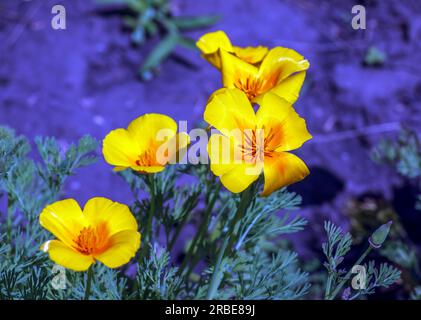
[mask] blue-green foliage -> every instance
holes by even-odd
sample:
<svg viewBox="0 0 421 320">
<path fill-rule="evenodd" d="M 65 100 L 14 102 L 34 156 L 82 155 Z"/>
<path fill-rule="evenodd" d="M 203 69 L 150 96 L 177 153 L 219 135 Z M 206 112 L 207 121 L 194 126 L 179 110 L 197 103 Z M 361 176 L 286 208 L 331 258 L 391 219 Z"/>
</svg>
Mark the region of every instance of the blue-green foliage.
<svg viewBox="0 0 421 320">
<path fill-rule="evenodd" d="M 0 212 L 4 220 L 0 226 L 0 298 L 5 299 L 44 299 L 50 296 L 51 288 L 49 283 L 53 276 L 51 270 L 52 265 L 46 256 L 40 252 L 39 247 L 46 239 L 47 233 L 39 226 L 38 217 L 40 212 L 44 206 L 56 200 L 67 177 L 73 174 L 74 170 L 92 163 L 97 159 L 92 153 L 97 147 L 97 142 L 89 137 L 82 138 L 77 145 L 71 144 L 66 150 L 62 149 L 54 138 L 37 138 L 36 143 L 43 162 L 37 162 L 31 159 L 29 155 L 31 150 L 30 145 L 24 136 L 16 136 L 12 129 L 0 127 L 0 194 L 5 199 L 6 205 L 5 212 Z"/>
<path fill-rule="evenodd" d="M 155 191 L 159 206 L 153 225 L 154 235 L 151 239 L 165 238 L 165 248 L 158 249 L 158 243 L 149 243 L 153 249 L 150 260 L 139 258 L 141 263 L 138 270 L 136 299 L 202 299 L 206 297 L 213 268 L 212 262 L 220 249 L 222 239 L 239 203 L 239 198 L 226 191 L 222 191 L 216 179 L 205 165 L 180 165 L 168 167 L 164 172 L 155 175 Z M 258 299 L 292 299 L 302 297 L 309 286 L 306 273 L 300 271 L 296 254 L 282 248 L 273 241 L 281 235 L 302 230 L 307 221 L 297 216 L 290 218 L 291 210 L 297 209 L 302 200 L 299 196 L 282 189 L 266 199 L 254 196 L 246 213 L 240 221 L 237 240 L 232 243 L 232 252 L 222 260 L 223 274 L 218 292 L 213 298 Z M 150 207 L 150 198 L 143 196 L 141 191 L 150 190 L 148 176 L 129 171 L 119 173 L 129 184 L 136 199 L 132 207 L 141 227 L 145 225 Z M 192 224 L 199 224 L 199 229 L 193 240 L 187 243 L 185 250 L 186 257 L 178 267 L 171 265 L 168 250 L 173 249 L 183 228 Z M 197 263 L 204 260 L 210 262 L 209 267 L 202 271 L 197 272 Z M 179 186 L 175 183 L 181 177 L 193 179 L 188 184 Z"/>
<path fill-rule="evenodd" d="M 388 139 L 382 140 L 377 147 L 373 150 L 372 155 L 373 159 L 378 163 L 391 165 L 402 176 L 410 183 L 421 191 L 421 145 L 417 132 L 406 129 L 403 129 L 396 140 Z M 406 276 L 411 287 L 414 287 L 410 297 L 413 299 L 421 299 L 421 274 L 417 250 L 418 250 L 412 243 L 404 243 L 402 240 L 390 241 L 382 250 L 382 254 L 390 260 L 399 265 L 405 270 Z M 421 193 L 417 198 L 415 209 L 421 211 Z"/>
<path fill-rule="evenodd" d="M 301 204 L 301 197 L 282 188 L 268 197 L 259 197 L 262 181 L 258 181 L 240 195 L 234 195 L 222 189 L 218 180 L 205 165 L 174 165 L 155 175 L 146 175 L 127 170 L 118 174 L 130 185 L 133 196 L 132 211 L 138 221 L 143 240 L 142 245 L 131 265 L 115 270 L 110 269 L 101 264 L 95 264 L 93 272 L 94 277 L 89 295 L 90 299 L 282 299 L 307 299 L 311 283 L 309 274 L 301 269 L 302 263 L 297 254 L 289 248 L 282 236 L 303 230 L 307 221 L 294 212 Z M 79 168 L 94 163 L 97 142 L 87 136 L 63 149 L 54 138 L 37 138 L 36 143 L 41 161 L 34 161 L 30 156 L 30 146 L 26 138 L 15 135 L 11 129 L 0 128 L 0 190 L 6 209 L 2 214 L 0 241 L 0 299 L 83 299 L 86 293 L 88 273 L 56 269 L 54 263 L 38 247 L 52 236 L 38 224 L 39 214 L 44 206 L 57 200 L 67 177 Z M 350 248 L 351 237 L 338 228 L 327 222 L 328 242 L 322 246 L 328 260 L 326 264 L 329 281 L 328 298 L 333 298 L 331 292 L 339 287 L 345 272 L 338 268 Z M 394 267 L 383 265 L 378 269 L 370 262 L 368 266 L 369 284 L 365 290 L 355 293 L 353 298 L 372 293 L 378 286 L 390 286 L 400 276 Z M 65 276 L 61 288 L 52 285 L 61 276 Z M 186 237 L 185 229 L 195 229 L 194 235 Z M 181 261 L 176 263 L 177 251 Z"/>
<path fill-rule="evenodd" d="M 325 299 L 335 299 L 339 293 L 342 293 L 342 298 L 348 300 L 352 300 L 365 295 L 374 294 L 376 287 L 388 287 L 397 282 L 400 278 L 401 272 L 396 268 L 391 265 L 385 263 L 381 264 L 379 268 L 376 268 L 374 260 L 362 265 L 366 271 L 365 284 L 365 288 L 360 288 L 353 292 L 350 285 L 342 292 L 343 287 L 349 283 L 352 273 L 352 269 L 346 270 L 339 267 L 346 257 L 347 253 L 351 250 L 352 242 L 351 234 L 346 233 L 341 229 L 330 222 L 325 222 L 325 230 L 327 234 L 327 242 L 323 243 L 322 248 L 327 260 L 324 265 L 328 272 L 328 276 L 325 291 Z M 363 253 L 356 265 L 360 266 L 366 255 L 372 249 L 370 243 L 365 253 Z"/>
<path fill-rule="evenodd" d="M 419 189 L 421 189 L 421 145 L 417 134 L 415 131 L 407 130 L 402 130 L 399 135 L 398 139 L 396 141 L 387 139 L 382 140 L 372 153 L 372 157 L 376 162 L 388 164 L 394 166 L 397 172 L 403 176 L 417 183 Z M 416 206 L 417 210 L 421 210 L 421 195 L 420 193 Z"/>
<path fill-rule="evenodd" d="M 421 177 L 421 146 L 416 132 L 408 130 L 402 130 L 399 135 L 397 141 L 385 139 L 380 142 L 378 146 L 374 149 L 372 155 L 374 160 L 381 163 L 387 163 L 395 166 L 397 171 L 402 175 L 409 178 L 417 178 Z"/>
</svg>

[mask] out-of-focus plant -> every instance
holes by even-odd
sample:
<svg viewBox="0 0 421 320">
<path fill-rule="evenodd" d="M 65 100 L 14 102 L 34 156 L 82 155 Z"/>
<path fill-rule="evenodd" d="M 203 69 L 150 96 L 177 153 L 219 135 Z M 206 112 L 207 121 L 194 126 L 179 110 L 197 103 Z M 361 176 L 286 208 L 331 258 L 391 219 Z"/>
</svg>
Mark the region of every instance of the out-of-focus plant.
<svg viewBox="0 0 421 320">
<path fill-rule="evenodd" d="M 393 221 L 393 225 L 390 231 L 389 238 L 391 241 L 400 238 L 406 238 L 407 236 L 398 216 L 393 207 L 387 200 L 379 196 L 367 194 L 355 199 L 350 199 L 346 206 L 346 210 L 347 214 L 350 218 L 351 227 L 350 232 L 353 238 L 354 244 L 361 244 L 369 234 L 373 230 L 379 225 L 386 223 L 389 221 Z"/>
<path fill-rule="evenodd" d="M 403 129 L 396 140 L 386 139 L 382 140 L 372 153 L 373 160 L 379 163 L 393 166 L 397 172 L 415 186 L 419 190 L 421 190 L 421 145 L 417 133 L 407 129 Z M 411 242 L 403 227 L 400 225 L 400 231 L 381 251 L 382 255 L 402 267 L 404 282 L 406 291 L 411 291 L 411 299 L 420 299 L 421 277 L 419 256 L 417 246 Z M 421 193 L 415 207 L 417 210 L 421 210 Z"/>
<path fill-rule="evenodd" d="M 382 66 L 386 61 L 387 57 L 385 53 L 376 47 L 372 46 L 370 47 L 369 47 L 365 55 L 364 60 L 364 64 L 368 66 Z"/>
<path fill-rule="evenodd" d="M 150 38 L 157 37 L 161 37 L 158 43 L 150 52 L 142 64 L 139 70 L 140 77 L 144 80 L 148 80 L 152 78 L 153 73 L 169 55 L 173 52 L 177 45 L 190 49 L 195 50 L 195 41 L 182 33 L 186 31 L 207 27 L 212 25 L 218 20 L 218 16 L 175 16 L 172 9 L 172 5 L 170 0 L 97 0 L 100 4 L 109 5 L 121 5 L 128 9 L 128 14 L 124 16 L 124 24 L 132 30 L 131 36 L 132 42 L 136 45 L 141 45 Z"/>
<path fill-rule="evenodd" d="M 421 177 L 421 147 L 417 132 L 407 129 L 403 129 L 400 133 L 397 141 L 386 139 L 382 140 L 372 153 L 372 157 L 376 162 L 393 165 L 402 176 L 412 179 Z"/>
<path fill-rule="evenodd" d="M 412 299 L 420 299 L 421 297 L 417 292 L 421 286 L 421 276 L 420 263 L 418 257 L 417 248 L 410 242 L 406 243 L 401 240 L 394 240 L 388 242 L 381 251 L 382 255 L 400 267 L 402 271 L 402 275 L 404 290 L 409 293 Z"/>
<path fill-rule="evenodd" d="M 382 140 L 377 147 L 373 150 L 372 155 L 373 160 L 379 163 L 389 164 L 394 166 L 399 174 L 415 182 L 419 190 L 421 190 L 421 145 L 417 133 L 407 129 L 403 129 L 400 133 L 397 141 L 386 139 Z M 417 210 L 421 210 L 421 195 L 420 193 L 416 206 Z"/>
</svg>

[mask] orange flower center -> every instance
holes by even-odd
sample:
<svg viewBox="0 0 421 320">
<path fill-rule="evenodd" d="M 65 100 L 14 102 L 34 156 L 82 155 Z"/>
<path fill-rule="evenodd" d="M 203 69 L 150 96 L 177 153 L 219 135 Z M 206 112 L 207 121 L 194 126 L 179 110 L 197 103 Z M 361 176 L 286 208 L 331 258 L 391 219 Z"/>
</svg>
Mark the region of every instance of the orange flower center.
<svg viewBox="0 0 421 320">
<path fill-rule="evenodd" d="M 156 163 L 155 150 L 149 149 L 148 150 L 141 154 L 136 161 L 136 165 L 139 166 L 152 166 L 156 165 Z"/>
<path fill-rule="evenodd" d="M 74 241 L 76 245 L 75 249 L 81 253 L 86 255 L 93 254 L 97 254 L 103 252 L 107 248 L 109 241 L 109 235 L 106 223 L 102 223 L 95 227 L 89 226 L 82 229 L 77 237 Z"/>
<path fill-rule="evenodd" d="M 155 141 L 151 141 L 150 140 L 148 149 L 138 156 L 138 158 L 135 162 L 137 166 L 151 167 L 154 166 L 159 166 L 163 165 L 157 160 L 157 155 L 158 149 L 161 145 Z"/>
<path fill-rule="evenodd" d="M 279 76 L 279 72 L 273 72 L 267 77 L 252 77 L 250 76 L 246 77 L 238 75 L 234 81 L 234 86 L 242 91 L 246 94 L 250 101 L 273 88 L 277 84 Z"/>
<path fill-rule="evenodd" d="M 274 131 L 271 129 L 266 133 L 264 129 L 258 130 L 245 130 L 243 133 L 243 144 L 238 145 L 242 152 L 242 159 L 249 163 L 254 163 L 257 161 L 263 161 L 265 157 L 271 157 L 274 150 L 272 143 L 274 139 L 275 135 Z"/>
</svg>

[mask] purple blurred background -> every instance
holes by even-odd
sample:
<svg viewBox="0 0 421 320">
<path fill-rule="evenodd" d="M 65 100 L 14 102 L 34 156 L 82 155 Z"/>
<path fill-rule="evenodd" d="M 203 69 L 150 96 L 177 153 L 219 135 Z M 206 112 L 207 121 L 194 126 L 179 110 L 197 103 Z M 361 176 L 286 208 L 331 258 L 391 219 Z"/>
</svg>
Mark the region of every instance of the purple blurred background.
<svg viewBox="0 0 421 320">
<path fill-rule="evenodd" d="M 263 1 L 241 0 L 192 1 L 172 0 L 172 11 L 178 15 L 218 14 L 222 18 L 210 29 L 189 33 L 195 38 L 208 31 L 221 29 L 225 31 L 236 45 L 288 46 L 303 54 L 311 63 L 306 82 L 295 108 L 305 119 L 314 138 L 297 152 L 308 164 L 312 173 L 307 179 L 291 188 L 304 196 L 304 205 L 301 211 L 310 221 L 306 233 L 299 233 L 296 244 L 302 252 L 310 252 L 321 244 L 320 236 L 324 219 L 330 219 L 346 227 L 350 223 L 345 209 L 348 200 L 369 193 L 377 193 L 391 202 L 403 182 L 391 168 L 374 163 L 369 156 L 370 149 L 383 137 L 396 136 L 400 124 L 419 130 L 421 119 L 421 1 L 353 1 L 267 0 Z M 45 135 L 57 137 L 64 146 L 88 133 L 100 140 L 112 129 L 125 126 L 134 118 L 148 112 L 166 113 L 177 120 L 188 120 L 191 128 L 201 121 L 205 103 L 209 95 L 221 85 L 219 73 L 192 51 L 180 49 L 161 66 L 160 73 L 151 81 L 143 84 L 137 77 L 138 67 L 155 42 L 151 41 L 137 49 L 130 44 L 130 34 L 123 30 L 121 16 L 101 14 L 94 0 L 34 0 L 30 1 L 0 0 L 0 124 L 15 128 L 17 132 L 28 136 Z M 105 196 L 117 201 L 129 203 L 132 198 L 128 187 L 110 168 L 101 157 L 99 163 L 81 170 L 67 181 L 65 195 L 83 202 L 94 196 Z M 351 7 L 356 4 L 364 4 L 367 10 L 367 30 L 353 30 L 351 26 Z M 51 29 L 51 7 L 56 4 L 63 4 L 67 11 L 67 29 L 58 31 Z M 382 66 L 367 66 L 363 62 L 371 47 L 386 55 Z M 177 55 L 190 63 L 181 63 Z"/>
</svg>

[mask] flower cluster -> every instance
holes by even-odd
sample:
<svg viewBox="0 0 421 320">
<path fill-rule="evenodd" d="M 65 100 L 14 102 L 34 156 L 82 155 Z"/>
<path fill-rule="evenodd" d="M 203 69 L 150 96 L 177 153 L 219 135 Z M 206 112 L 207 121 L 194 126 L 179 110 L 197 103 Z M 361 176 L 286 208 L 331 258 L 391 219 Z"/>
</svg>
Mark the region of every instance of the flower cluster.
<svg viewBox="0 0 421 320">
<path fill-rule="evenodd" d="M 292 49 L 277 47 L 270 49 L 261 46 L 244 48 L 233 46 L 223 30 L 203 35 L 197 43 L 204 58 L 221 71 L 224 88 L 218 90 L 210 97 L 204 113 L 204 120 L 222 133 L 212 135 L 209 141 L 208 151 L 211 162 L 211 169 L 214 174 L 221 177 L 222 184 L 232 192 L 241 192 L 257 179 L 263 171 L 265 181 L 264 189 L 262 195 L 267 196 L 276 190 L 300 180 L 309 174 L 309 170 L 302 160 L 292 154 L 287 152 L 298 148 L 311 137 L 307 130 L 304 119 L 300 118 L 291 105 L 297 100 L 309 62 Z M 255 113 L 252 104 L 259 104 L 260 108 Z"/>
<path fill-rule="evenodd" d="M 261 46 L 243 48 L 232 45 L 226 34 L 222 30 L 217 32 L 209 33 L 201 37 L 197 43 L 198 48 L 200 49 L 204 58 L 221 71 L 223 86 L 227 88 L 238 88 L 246 94 L 250 101 L 260 103 L 266 93 L 271 92 L 286 100 L 292 104 L 298 99 L 299 93 L 305 79 L 306 71 L 309 67 L 309 62 L 303 58 L 303 56 L 291 49 L 283 47 L 277 47 L 270 49 Z"/>
<path fill-rule="evenodd" d="M 268 196 L 280 188 L 301 180 L 310 173 L 303 161 L 289 152 L 302 146 L 311 136 L 307 130 L 305 122 L 295 111 L 292 105 L 297 99 L 309 64 L 300 54 L 288 48 L 278 47 L 270 49 L 261 46 L 244 48 L 233 46 L 224 32 L 218 31 L 203 36 L 196 42 L 204 58 L 221 72 L 223 88 L 215 91 L 209 99 L 204 111 L 204 120 L 220 132 L 210 135 L 207 147 L 211 171 L 218 177 L 225 188 L 234 193 L 242 192 L 263 174 L 265 182 L 261 196 Z M 40 224 L 58 239 L 48 241 L 41 246 L 42 250 L 49 253 L 51 259 L 64 267 L 78 271 L 86 270 L 97 260 L 111 268 L 121 267 L 135 256 L 140 246 L 140 237 L 137 222 L 127 206 L 102 198 L 95 198 L 88 201 L 83 210 L 71 199 L 60 201 L 47 206 L 40 215 Z M 177 123 L 164 114 L 145 114 L 132 121 L 127 128 L 114 129 L 103 140 L 103 155 L 107 163 L 113 166 L 115 171 L 130 169 L 141 175 L 153 175 L 163 170 L 168 165 L 180 161 L 190 142 L 188 134 L 183 132 L 177 133 Z M 144 241 L 150 240 L 149 226 L 145 226 Z"/>
</svg>

